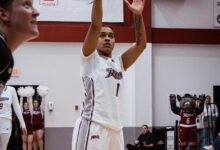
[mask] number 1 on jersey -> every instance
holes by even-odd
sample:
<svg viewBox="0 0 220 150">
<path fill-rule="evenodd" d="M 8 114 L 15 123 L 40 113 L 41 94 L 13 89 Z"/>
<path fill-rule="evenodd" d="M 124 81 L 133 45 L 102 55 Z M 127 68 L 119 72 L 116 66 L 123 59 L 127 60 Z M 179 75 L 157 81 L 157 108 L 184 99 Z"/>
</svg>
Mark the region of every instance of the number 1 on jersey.
<svg viewBox="0 0 220 150">
<path fill-rule="evenodd" d="M 116 96 L 117 97 L 118 97 L 119 87 L 120 87 L 120 83 L 117 83 Z"/>
<path fill-rule="evenodd" d="M 3 109 L 3 103 L 0 103 L 0 109 Z"/>
</svg>

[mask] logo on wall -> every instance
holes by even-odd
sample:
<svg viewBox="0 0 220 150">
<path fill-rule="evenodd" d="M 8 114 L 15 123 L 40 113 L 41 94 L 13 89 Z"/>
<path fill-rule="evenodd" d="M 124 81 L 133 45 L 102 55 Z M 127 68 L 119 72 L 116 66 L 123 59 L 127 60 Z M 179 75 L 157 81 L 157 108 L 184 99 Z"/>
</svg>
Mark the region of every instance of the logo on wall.
<svg viewBox="0 0 220 150">
<path fill-rule="evenodd" d="M 213 22 L 214 20 L 214 26 L 216 27 L 220 27 L 220 0 L 214 0 L 214 11 L 213 11 L 214 13 L 213 18 L 214 16 Z"/>
<path fill-rule="evenodd" d="M 58 4 L 58 0 L 39 0 L 39 4 L 41 5 L 48 6 L 57 6 Z"/>
<path fill-rule="evenodd" d="M 217 17 L 217 22 L 220 23 L 220 13 Z"/>
</svg>

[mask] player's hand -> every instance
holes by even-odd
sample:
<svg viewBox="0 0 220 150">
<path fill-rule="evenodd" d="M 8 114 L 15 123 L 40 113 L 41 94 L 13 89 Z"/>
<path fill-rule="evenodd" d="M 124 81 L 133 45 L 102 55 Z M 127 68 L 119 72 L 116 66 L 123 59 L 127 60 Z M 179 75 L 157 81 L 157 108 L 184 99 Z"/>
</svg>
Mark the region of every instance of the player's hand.
<svg viewBox="0 0 220 150">
<path fill-rule="evenodd" d="M 27 129 L 26 128 L 22 128 L 22 133 L 25 135 L 27 135 Z"/>
<path fill-rule="evenodd" d="M 140 142 L 138 140 L 135 140 L 134 144 L 136 145 Z"/>
<path fill-rule="evenodd" d="M 144 9 L 144 7 L 146 0 L 133 0 L 132 4 L 129 4 L 131 3 L 127 0 L 124 0 L 124 1 L 127 5 L 129 9 L 130 10 L 134 13 L 133 14 L 137 15 L 141 15 Z"/>
</svg>

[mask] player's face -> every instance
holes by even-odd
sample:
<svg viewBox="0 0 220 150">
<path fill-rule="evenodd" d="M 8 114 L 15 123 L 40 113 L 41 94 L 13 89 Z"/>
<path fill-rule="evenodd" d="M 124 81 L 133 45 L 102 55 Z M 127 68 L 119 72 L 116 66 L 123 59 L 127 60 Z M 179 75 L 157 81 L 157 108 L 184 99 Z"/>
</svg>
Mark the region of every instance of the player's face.
<svg viewBox="0 0 220 150">
<path fill-rule="evenodd" d="M 13 0 L 11 7 L 8 11 L 9 17 L 9 24 L 11 32 L 12 32 L 17 35 L 20 35 L 18 36 L 26 41 L 37 37 L 38 37 L 39 33 L 37 23 L 37 17 L 39 16 L 39 12 L 33 7 L 33 0 Z"/>
<path fill-rule="evenodd" d="M 147 134 L 148 132 L 148 128 L 146 126 L 142 126 L 142 132 L 143 134 Z"/>
<path fill-rule="evenodd" d="M 115 41 L 115 37 L 114 33 L 111 28 L 107 27 L 102 27 L 101 30 L 100 36 L 99 36 L 97 44 L 97 49 L 99 53 L 99 54 L 109 57 L 111 57 L 113 48 L 114 48 Z"/>
<path fill-rule="evenodd" d="M 34 100 L 33 104 L 34 108 L 38 109 L 37 108 L 39 107 L 39 102 L 36 100 Z"/>
<path fill-rule="evenodd" d="M 24 110 L 28 110 L 29 108 L 29 104 L 28 103 L 24 103 Z"/>
</svg>

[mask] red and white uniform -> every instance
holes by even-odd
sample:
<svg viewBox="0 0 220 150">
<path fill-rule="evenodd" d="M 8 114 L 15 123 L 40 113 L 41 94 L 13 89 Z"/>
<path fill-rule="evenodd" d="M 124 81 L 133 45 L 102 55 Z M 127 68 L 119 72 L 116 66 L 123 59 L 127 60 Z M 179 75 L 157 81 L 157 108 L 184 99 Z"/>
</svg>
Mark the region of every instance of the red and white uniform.
<svg viewBox="0 0 220 150">
<path fill-rule="evenodd" d="M 25 128 L 25 123 L 22 116 L 21 108 L 20 108 L 16 92 L 14 88 L 15 87 L 6 86 L 0 96 L 0 150 L 5 150 L 7 146 L 11 134 L 12 128 L 12 106 L 13 106 L 15 113 L 18 118 L 19 121 L 22 128 Z"/>
<path fill-rule="evenodd" d="M 187 112 L 188 111 L 181 110 L 180 116 L 181 114 L 181 116 L 179 138 L 179 145 L 180 147 L 184 147 L 187 146 L 187 143 L 191 146 L 197 146 L 197 134 L 196 117 L 196 113 L 195 111 L 191 111 Z"/>
<path fill-rule="evenodd" d="M 80 74 L 82 78 L 85 92 L 84 105 L 83 111 L 80 119 L 76 123 L 73 136 L 73 143 L 72 150 L 108 150 L 110 146 L 114 149 L 120 150 L 124 149 L 123 141 L 122 126 L 121 108 L 120 104 L 122 99 L 120 99 L 121 93 L 120 86 L 122 83 L 123 76 L 122 72 L 124 71 L 123 66 L 122 60 L 120 56 L 112 58 L 105 57 L 99 55 L 97 51 L 94 51 L 90 56 L 86 57 L 81 53 L 81 63 Z M 106 145 L 101 147 L 100 143 L 104 143 Z M 118 143 L 113 140 L 111 139 L 117 139 Z M 105 136 L 109 135 L 109 139 Z M 110 135 L 115 135 L 111 137 Z"/>
<path fill-rule="evenodd" d="M 16 92 L 14 88 L 15 87 L 8 86 L 7 85 L 0 96 L 0 118 L 3 119 L 7 119 L 11 121 L 12 119 L 12 105 L 17 116 L 21 126 L 23 127 L 21 128 L 25 128 L 25 124 L 23 119 L 21 110 L 19 104 Z M 4 133 L 3 128 L 5 127 L 0 126 L 0 133 Z M 0 124 L 1 126 L 1 122 Z"/>
<path fill-rule="evenodd" d="M 32 120 L 33 126 L 33 130 L 36 131 L 40 129 L 43 129 L 44 128 L 43 119 L 43 114 L 40 108 L 36 109 L 38 110 L 33 110 Z"/>
<path fill-rule="evenodd" d="M 31 113 L 28 109 L 26 112 L 25 110 L 22 114 L 24 119 L 28 134 L 29 135 L 33 134 L 33 130 L 32 117 Z"/>
</svg>

